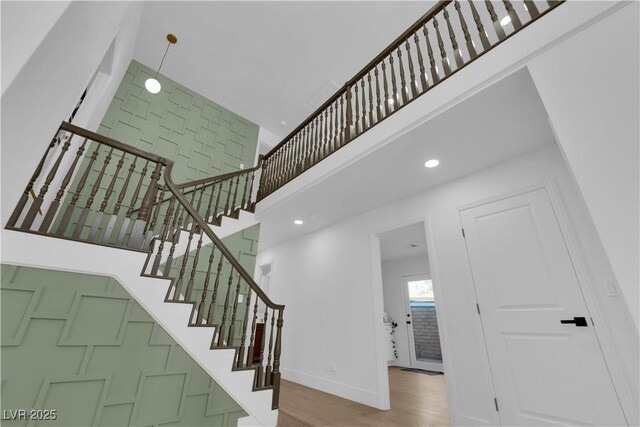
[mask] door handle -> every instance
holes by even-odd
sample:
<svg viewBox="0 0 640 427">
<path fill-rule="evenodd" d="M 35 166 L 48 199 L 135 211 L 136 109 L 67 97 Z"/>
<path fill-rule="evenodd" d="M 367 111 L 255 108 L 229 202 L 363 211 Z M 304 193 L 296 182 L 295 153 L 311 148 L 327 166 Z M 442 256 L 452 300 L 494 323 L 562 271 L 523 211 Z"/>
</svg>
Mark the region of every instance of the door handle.
<svg viewBox="0 0 640 427">
<path fill-rule="evenodd" d="M 411 324 L 411 321 L 406 321 L 406 324 Z"/>
<path fill-rule="evenodd" d="M 560 320 L 561 325 L 562 324 L 575 324 L 576 327 L 586 327 L 589 325 L 588 324 L 585 317 L 573 317 L 573 320 L 569 319 L 566 319 Z"/>
</svg>

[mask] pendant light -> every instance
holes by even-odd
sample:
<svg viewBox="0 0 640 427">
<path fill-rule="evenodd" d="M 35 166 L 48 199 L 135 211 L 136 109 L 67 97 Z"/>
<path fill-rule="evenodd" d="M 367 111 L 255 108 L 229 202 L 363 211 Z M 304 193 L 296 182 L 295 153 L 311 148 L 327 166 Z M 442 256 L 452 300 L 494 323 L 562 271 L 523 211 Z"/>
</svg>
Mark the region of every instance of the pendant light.
<svg viewBox="0 0 640 427">
<path fill-rule="evenodd" d="M 147 91 L 153 94 L 159 93 L 161 89 L 161 85 L 157 78 L 158 75 L 163 64 L 164 60 L 171 45 L 177 43 L 177 39 L 175 35 L 169 33 L 166 37 L 168 44 L 162 59 L 159 67 L 154 78 L 150 78 L 145 81 L 145 87 Z"/>
</svg>

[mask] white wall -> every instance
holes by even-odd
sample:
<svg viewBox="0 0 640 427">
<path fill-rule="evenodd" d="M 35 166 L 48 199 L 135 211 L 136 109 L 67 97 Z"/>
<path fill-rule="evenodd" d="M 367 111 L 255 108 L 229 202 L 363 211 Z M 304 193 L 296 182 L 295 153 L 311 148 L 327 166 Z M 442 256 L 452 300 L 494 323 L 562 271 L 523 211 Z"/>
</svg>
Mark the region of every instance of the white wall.
<svg viewBox="0 0 640 427">
<path fill-rule="evenodd" d="M 1 26 L 1 35 L 0 40 L 2 49 L 1 74 L 2 94 L 7 89 L 21 69 L 25 64 L 69 5 L 71 1 L 44 1 L 12 2 L 0 2 Z"/>
<path fill-rule="evenodd" d="M 386 261 L 382 262 L 382 279 L 383 287 L 384 309 L 398 325 L 395 330 L 396 344 L 398 355 L 398 359 L 390 363 L 390 365 L 397 366 L 410 367 L 409 341 L 407 329 L 405 322 L 406 316 L 406 312 L 405 301 L 403 292 L 404 280 L 403 276 L 425 274 L 429 274 L 429 265 L 427 256 L 413 257 Z"/>
<path fill-rule="evenodd" d="M 63 12 L 24 64 L 20 66 L 21 56 L 2 57 L 3 67 L 5 59 L 16 62 L 8 68 L 20 70 L 8 87 L 3 89 L 1 100 L 2 107 L 1 128 L 2 148 L 1 170 L 2 224 L 6 221 L 60 123 L 68 118 L 73 108 L 94 74 L 111 42 L 116 38 L 113 66 L 111 75 L 100 88 L 101 96 L 92 102 L 90 108 L 84 110 L 74 123 L 90 129 L 96 129 L 113 96 L 132 57 L 142 6 L 142 2 L 72 2 Z M 46 19 L 41 16 L 51 11 L 47 8 L 33 10 L 29 2 L 18 2 L 10 8 L 3 7 L 2 20 L 24 22 L 26 13 L 35 21 Z M 32 43 L 24 43 L 24 49 L 33 49 Z"/>
<path fill-rule="evenodd" d="M 450 183 L 259 252 L 258 265 L 272 259 L 278 267 L 272 278 L 271 293 L 275 301 L 286 304 L 282 362 L 283 377 L 373 406 L 383 406 L 385 397 L 379 386 L 388 379 L 379 367 L 384 361 L 377 359 L 378 343 L 374 325 L 380 318 L 375 308 L 376 298 L 382 298 L 382 285 L 376 281 L 372 234 L 429 218 L 432 235 L 430 251 L 432 273 L 439 278 L 439 322 L 449 401 L 453 425 L 495 425 L 499 423 L 493 404 L 493 394 L 482 341 L 482 334 L 476 311 L 473 287 L 456 207 L 532 185 L 555 181 L 589 270 L 587 287 L 597 296 L 592 301 L 603 313 L 594 317 L 599 334 L 618 329 L 607 361 L 612 365 L 619 392 L 637 401 L 633 383 L 638 376 L 637 358 L 638 340 L 622 297 L 607 297 L 603 282 L 612 275 L 582 201 L 556 147 L 550 147 L 509 161 Z M 337 364 L 337 373 L 326 369 L 329 361 Z"/>
<path fill-rule="evenodd" d="M 627 302 L 637 328 L 640 324 L 639 226 L 640 210 L 639 168 L 640 60 L 639 2 L 629 2 L 629 4 L 534 59 L 528 66 L 556 132 L 559 144 L 588 207 L 614 271 L 619 286 Z"/>
</svg>

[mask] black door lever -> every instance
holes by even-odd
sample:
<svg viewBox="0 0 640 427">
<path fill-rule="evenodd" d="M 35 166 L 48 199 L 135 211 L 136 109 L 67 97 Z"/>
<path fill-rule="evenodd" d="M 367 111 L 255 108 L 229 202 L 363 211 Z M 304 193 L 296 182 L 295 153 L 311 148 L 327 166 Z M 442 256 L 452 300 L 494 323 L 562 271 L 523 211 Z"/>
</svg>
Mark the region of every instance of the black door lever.
<svg viewBox="0 0 640 427">
<path fill-rule="evenodd" d="M 574 317 L 573 320 L 565 319 L 560 321 L 561 324 L 575 324 L 576 327 L 586 327 L 589 325 L 588 324 L 585 317 Z"/>
</svg>

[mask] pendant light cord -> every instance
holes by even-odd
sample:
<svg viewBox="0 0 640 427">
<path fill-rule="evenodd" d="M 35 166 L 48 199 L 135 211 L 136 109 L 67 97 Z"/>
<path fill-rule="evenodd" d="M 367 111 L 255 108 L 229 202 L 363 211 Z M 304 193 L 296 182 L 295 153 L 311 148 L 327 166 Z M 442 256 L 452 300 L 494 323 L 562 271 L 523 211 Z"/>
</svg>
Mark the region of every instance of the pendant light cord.
<svg viewBox="0 0 640 427">
<path fill-rule="evenodd" d="M 154 78 L 157 79 L 157 77 L 162 66 L 165 58 L 167 54 L 169 48 L 171 44 L 172 43 L 168 43 L 167 47 L 163 56 L 159 67 Z"/>
</svg>

